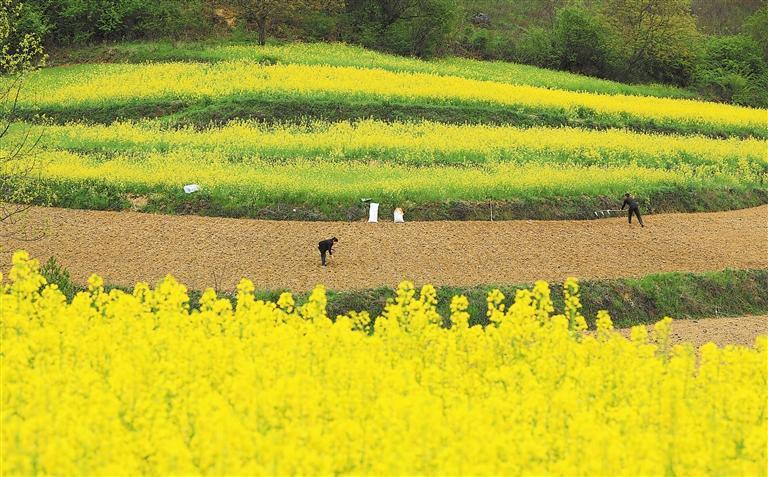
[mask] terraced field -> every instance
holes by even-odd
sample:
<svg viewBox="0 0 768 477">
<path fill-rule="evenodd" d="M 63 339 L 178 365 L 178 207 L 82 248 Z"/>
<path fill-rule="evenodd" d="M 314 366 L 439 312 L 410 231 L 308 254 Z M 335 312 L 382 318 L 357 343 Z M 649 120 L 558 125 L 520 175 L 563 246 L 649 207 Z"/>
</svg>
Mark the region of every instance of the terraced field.
<svg viewBox="0 0 768 477">
<path fill-rule="evenodd" d="M 645 208 L 655 212 L 721 210 L 760 205 L 768 200 L 764 183 L 768 177 L 768 114 L 763 110 L 679 98 L 675 91 L 617 85 L 576 76 L 495 63 L 405 60 L 378 54 L 353 56 L 342 62 L 344 46 L 295 45 L 278 47 L 224 47 L 220 50 L 204 50 L 184 63 L 88 64 L 44 69 L 26 84 L 18 118 L 40 124 L 41 116 L 58 125 L 14 124 L 9 144 L 35 126 L 44 132 L 44 177 L 55 197 L 51 205 L 90 209 L 140 209 L 155 212 L 295 220 L 351 220 L 366 215 L 359 199 L 373 197 L 387 214 L 398 205 L 407 209 L 412 220 L 488 219 L 494 206 L 496 219 L 535 218 L 587 218 L 597 209 L 611 208 L 628 189 L 640 196 Z M 180 188 L 189 182 L 202 185 L 201 192 L 190 198 Z M 38 202 L 52 195 L 44 192 Z"/>
<path fill-rule="evenodd" d="M 406 475 L 416 474 L 757 475 L 766 472 L 766 377 L 768 285 L 768 111 L 703 102 L 687 91 L 656 85 L 628 85 L 517 65 L 450 59 L 429 62 L 399 58 L 341 45 L 224 46 L 128 44 L 80 50 L 30 77 L 0 152 L 8 152 L 26 136 L 42 135 L 30 158 L 42 163 L 26 224 L 44 237 L 30 242 L 0 234 L 0 299 L 0 333 L 3 339 L 1 474 Z M 638 197 L 645 227 L 619 216 L 596 221 L 595 210 L 616 209 L 628 190 Z M 319 265 L 318 240 L 339 237 L 328 267 Z M 381 203 L 381 222 L 367 224 L 366 198 Z M 394 207 L 404 207 L 406 224 L 390 223 Z M 201 190 L 186 195 L 186 184 L 197 184 Z M 689 320 L 678 328 L 667 315 Z"/>
<path fill-rule="evenodd" d="M 30 78 L 20 104 L 20 117 L 3 141 L 13 145 L 31 130 L 42 133 L 38 156 L 44 163 L 40 203 L 71 208 L 117 210 L 288 220 L 358 221 L 366 216 L 364 197 L 379 202 L 385 218 L 396 207 L 405 207 L 407 220 L 587 219 L 597 210 L 615 208 L 626 190 L 637 194 L 646 213 L 708 211 L 758 206 L 768 202 L 768 111 L 696 101 L 676 89 L 625 85 L 516 65 L 458 60 L 419 61 L 393 57 L 342 45 L 225 46 L 192 48 L 138 44 L 115 46 L 108 57 L 122 59 L 124 64 L 94 63 L 47 68 Z M 201 192 L 184 194 L 182 185 L 198 183 Z"/>
<path fill-rule="evenodd" d="M 605 196 L 610 204 L 630 189 L 659 210 L 729 208 L 731 204 L 756 205 L 765 197 L 759 187 L 765 176 L 767 141 L 752 139 L 715 139 L 644 134 L 618 130 L 599 131 L 568 128 L 530 128 L 448 125 L 437 123 L 389 123 L 366 121 L 355 123 L 311 123 L 304 125 L 267 126 L 251 122 L 238 122 L 198 132 L 190 128 L 170 129 L 155 123 L 117 123 L 107 126 L 77 124 L 47 127 L 42 145 L 47 166 L 45 175 L 57 188 L 59 205 L 87 208 L 128 208 L 128 194 L 147 196 L 146 210 L 188 210 L 199 214 L 265 218 L 300 218 L 348 219 L 363 216 L 358 199 L 371 196 L 388 208 L 404 205 L 413 219 L 460 218 L 450 205 L 465 202 L 482 208 L 476 219 L 487 218 L 487 200 L 497 201 L 496 218 L 521 218 L 506 207 L 515 201 L 522 203 L 524 217 L 537 218 L 537 214 L 564 213 L 584 217 L 596 208 L 609 208 L 595 203 Z M 575 203 L 571 211 L 537 206 L 535 201 L 565 199 Z M 185 197 L 180 186 L 189 183 L 201 184 L 202 192 L 194 197 Z M 283 203 L 285 210 L 299 209 L 298 214 L 279 217 L 273 206 Z M 700 204 L 685 205 L 680 197 L 699 193 Z M 11 137 L 28 133 L 26 125 L 15 124 Z M 115 200 L 102 200 L 104 193 Z"/>
<path fill-rule="evenodd" d="M 44 162 L 40 203 L 68 208 L 136 211 L 285 220 L 357 221 L 367 216 L 363 198 L 380 202 L 384 218 L 396 207 L 404 207 L 408 220 L 592 219 L 594 210 L 616 208 L 625 191 L 637 194 L 646 213 L 726 210 L 757 206 L 768 203 L 768 111 L 697 101 L 674 89 L 625 85 L 515 65 L 457 60 L 420 61 L 393 57 L 341 45 L 226 46 L 194 48 L 141 45 L 117 45 L 110 58 L 123 58 L 123 64 L 97 63 L 59 66 L 42 70 L 26 83 L 18 120 L 3 141 L 13 145 L 31 130 L 43 133 L 37 157 Z M 315 276 L 300 284 L 281 271 L 286 280 L 262 285 L 310 287 Z M 464 277 L 463 283 L 513 279 L 507 276 Z M 340 287 L 363 287 L 373 284 L 350 277 Z M 199 184 L 201 191 L 185 195 L 182 185 Z M 543 277 L 553 277 L 547 264 L 534 269 Z M 309 234 L 285 233 L 311 243 L 317 240 Z"/>
</svg>

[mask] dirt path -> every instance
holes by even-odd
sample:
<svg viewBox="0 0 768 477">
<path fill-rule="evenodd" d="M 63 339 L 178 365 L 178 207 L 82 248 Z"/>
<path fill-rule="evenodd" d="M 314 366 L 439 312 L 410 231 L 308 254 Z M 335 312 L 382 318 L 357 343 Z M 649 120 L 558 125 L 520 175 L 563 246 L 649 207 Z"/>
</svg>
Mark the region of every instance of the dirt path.
<svg viewBox="0 0 768 477">
<path fill-rule="evenodd" d="M 31 210 L 31 221 L 48 224 L 49 237 L 36 242 L 0 241 L 0 270 L 8 270 L 11 249 L 25 248 L 43 261 L 53 254 L 69 270 L 76 281 L 83 283 L 92 272 L 101 274 L 108 283 L 131 285 L 138 281 L 154 282 L 169 272 L 194 290 L 217 284 L 220 289 L 231 289 L 242 276 L 250 277 L 258 288 L 304 291 L 321 282 L 333 290 L 395 285 L 404 278 L 437 285 L 513 284 L 533 282 L 538 279 L 561 280 L 571 275 L 580 278 L 606 278 L 640 276 L 658 272 L 721 270 L 725 268 L 768 268 L 768 205 L 757 208 L 729 212 L 648 216 L 646 228 L 630 227 L 622 218 L 588 221 L 430 222 L 395 224 L 259 221 L 234 219 L 39 208 Z M 319 265 L 317 241 L 334 235 L 340 238 L 333 261 L 325 268 Z"/>
<path fill-rule="evenodd" d="M 719 346 L 734 345 L 753 346 L 757 337 L 761 335 L 768 335 L 768 315 L 761 316 L 750 316 L 679 320 L 674 320 L 672 326 L 671 341 L 676 344 L 686 342 L 690 343 L 697 348 L 708 342 L 713 342 Z M 630 335 L 630 329 L 622 329 L 621 332 L 626 336 Z M 654 327 L 648 326 L 649 332 Z"/>
</svg>

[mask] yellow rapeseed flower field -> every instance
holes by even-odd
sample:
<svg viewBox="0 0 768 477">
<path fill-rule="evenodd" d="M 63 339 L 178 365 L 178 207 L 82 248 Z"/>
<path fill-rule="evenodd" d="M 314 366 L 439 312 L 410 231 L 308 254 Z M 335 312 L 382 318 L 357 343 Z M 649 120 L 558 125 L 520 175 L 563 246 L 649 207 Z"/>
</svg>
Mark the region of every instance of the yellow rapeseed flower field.
<svg viewBox="0 0 768 477">
<path fill-rule="evenodd" d="M 455 125 L 431 122 L 389 123 L 373 120 L 354 122 L 313 122 L 297 125 L 270 125 L 249 121 L 233 121 L 222 127 L 212 127 L 201 131 L 193 127 L 165 128 L 154 122 L 118 122 L 107 125 L 82 124 L 52 125 L 45 128 L 45 142 L 51 147 L 71 148 L 80 151 L 151 151 L 159 149 L 189 148 L 256 157 L 264 154 L 282 158 L 319 156 L 327 160 L 349 156 L 396 162 L 430 163 L 429 157 L 453 155 L 459 163 L 463 155 L 479 156 L 484 161 L 512 159 L 520 152 L 533 152 L 541 155 L 550 152 L 563 153 L 563 158 L 592 154 L 606 162 L 617 156 L 623 164 L 633 157 L 684 157 L 686 161 L 718 162 L 727 159 L 751 159 L 768 165 L 768 141 L 755 139 L 715 139 L 699 136 L 683 136 L 639 133 L 620 129 L 592 130 L 565 127 L 559 128 L 470 125 Z M 18 125 L 18 130 L 26 130 L 24 125 Z"/>
<path fill-rule="evenodd" d="M 242 475 L 432 474 L 765 475 L 768 416 L 766 398 L 768 338 L 760 337 L 755 348 L 703 346 L 697 355 L 690 345 L 669 345 L 670 319 L 661 320 L 650 339 L 644 326 L 633 329 L 631 340 L 613 332 L 610 317 L 600 312 L 595 335 L 585 335 L 576 281 L 565 282 L 565 310 L 555 315 L 547 284 L 539 281 L 531 291 L 519 291 L 510 304 L 498 290 L 488 295 L 489 327 L 467 327 L 467 298 L 453 297 L 449 329 L 440 325 L 434 287 L 401 283 L 396 298 L 375 321 L 365 313 L 326 317 L 324 288 L 317 286 L 306 304 L 298 306 L 287 292 L 275 303 L 256 301 L 251 281 L 240 282 L 235 305 L 205 290 L 199 309 L 189 309 L 186 288 L 169 276 L 154 289 L 139 283 L 133 292 L 105 291 L 100 277 L 91 277 L 89 289 L 68 303 L 55 286 L 47 286 L 27 253 L 16 252 L 8 278 L 0 287 L 0 331 L 2 338 L 2 475 L 62 474 L 177 474 Z"/>
<path fill-rule="evenodd" d="M 301 97 L 310 96 L 323 99 L 324 95 L 343 96 L 348 100 L 358 96 L 374 96 L 382 99 L 456 101 L 476 101 L 507 105 L 521 105 L 534 107 L 575 109 L 586 108 L 600 113 L 623 114 L 644 118 L 727 125 L 768 127 L 768 112 L 760 109 L 683 99 L 600 94 L 552 89 L 422 73 L 398 72 L 351 67 L 284 64 L 266 66 L 252 61 L 239 60 L 211 64 L 189 63 L 161 63 L 137 65 L 94 65 L 76 70 L 78 74 L 62 75 L 41 75 L 31 79 L 23 105 L 53 105 L 58 107 L 88 103 L 99 105 L 113 102 L 162 98 L 187 98 L 198 99 L 258 93 L 263 95 L 284 94 Z"/>
<path fill-rule="evenodd" d="M 225 126 L 198 131 L 192 128 L 170 129 L 153 122 L 95 125 L 75 124 L 46 127 L 43 143 L 45 150 L 36 156 L 44 165 L 43 175 L 50 179 L 76 182 L 93 180 L 119 187 L 130 185 L 130 189 L 178 187 L 186 183 L 199 183 L 207 190 L 223 189 L 264 199 L 268 197 L 314 203 L 326 201 L 352 201 L 373 194 L 390 199 L 411 201 L 474 200 L 559 194 L 613 194 L 670 187 L 733 187 L 757 183 L 768 162 L 768 142 L 755 139 L 714 139 L 702 137 L 643 134 L 621 130 L 598 131 L 569 128 L 527 128 L 448 125 L 430 122 L 389 124 L 377 121 L 333 123 L 315 122 L 302 125 L 265 125 L 252 122 L 233 122 Z M 18 125 L 18 131 L 27 132 L 26 125 Z"/>
<path fill-rule="evenodd" d="M 328 172 L 327 163 L 299 160 L 286 164 L 264 162 L 257 159 L 232 163 L 222 153 L 175 149 L 166 153 L 151 152 L 139 155 L 128 153 L 114 155 L 106 158 L 63 151 L 40 152 L 37 157 L 44 165 L 43 178 L 72 182 L 93 181 L 138 190 L 162 187 L 178 188 L 187 183 L 198 183 L 207 191 L 221 191 L 264 199 L 274 197 L 312 203 L 328 201 L 357 202 L 360 198 L 374 194 L 381 199 L 415 201 L 441 201 L 450 199 L 481 200 L 490 197 L 501 198 L 535 196 L 585 194 L 618 194 L 628 190 L 642 191 L 658 187 L 716 186 L 721 187 L 739 187 L 742 180 L 726 168 L 714 163 L 693 168 L 682 166 L 675 171 L 631 165 L 615 167 L 501 163 L 475 168 L 441 166 L 413 167 L 380 163 L 338 163 Z M 743 181 L 755 180 L 751 175 Z"/>
</svg>

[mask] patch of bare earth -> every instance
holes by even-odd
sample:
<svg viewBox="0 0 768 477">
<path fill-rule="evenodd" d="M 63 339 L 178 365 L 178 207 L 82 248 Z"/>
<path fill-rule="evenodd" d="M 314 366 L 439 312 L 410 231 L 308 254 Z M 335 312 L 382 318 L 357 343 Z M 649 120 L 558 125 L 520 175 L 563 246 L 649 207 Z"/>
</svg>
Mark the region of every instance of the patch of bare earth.
<svg viewBox="0 0 768 477">
<path fill-rule="evenodd" d="M 92 272 L 102 275 L 108 283 L 130 286 L 139 281 L 155 282 L 170 272 L 192 289 L 203 289 L 216 283 L 223 289 L 232 289 L 242 276 L 252 279 L 257 288 L 305 291 L 320 283 L 337 290 L 392 286 L 405 279 L 437 285 L 516 284 L 539 280 L 560 281 L 567 277 L 590 278 L 637 277 L 660 272 L 685 271 L 698 272 L 737 268 L 768 268 L 768 206 L 728 212 L 647 216 L 645 229 L 627 224 L 624 218 L 586 221 L 546 221 L 367 223 L 266 221 L 188 216 L 174 216 L 127 212 L 106 212 L 43 208 L 31 209 L 30 221 L 49 224 L 49 235 L 41 241 L 27 242 L 0 239 L 0 269 L 8 269 L 12 250 L 24 248 L 42 261 L 54 255 L 78 283 L 84 283 Z M 340 240 L 328 267 L 321 267 L 317 241 L 336 235 Z"/>
<path fill-rule="evenodd" d="M 757 336 L 768 335 L 768 315 L 761 316 L 748 316 L 682 320 L 674 320 L 672 326 L 671 341 L 676 344 L 685 342 L 690 343 L 697 348 L 711 341 L 719 346 L 733 345 L 754 346 Z M 630 337 L 630 329 L 621 329 L 621 334 Z M 654 328 L 649 326 L 649 332 Z"/>
<path fill-rule="evenodd" d="M 149 201 L 147 197 L 143 195 L 129 194 L 126 199 L 131 203 L 131 210 L 135 211 L 139 211 L 148 205 Z"/>
</svg>

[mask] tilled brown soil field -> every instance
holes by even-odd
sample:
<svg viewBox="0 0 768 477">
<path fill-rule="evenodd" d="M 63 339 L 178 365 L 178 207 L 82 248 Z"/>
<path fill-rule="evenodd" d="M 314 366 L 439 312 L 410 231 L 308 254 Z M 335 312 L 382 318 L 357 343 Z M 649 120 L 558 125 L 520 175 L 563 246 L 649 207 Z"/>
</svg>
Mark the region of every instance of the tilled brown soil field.
<svg viewBox="0 0 768 477">
<path fill-rule="evenodd" d="M 672 343 L 677 344 L 687 342 L 697 348 L 711 341 L 719 346 L 732 345 L 753 346 L 757 336 L 768 335 L 768 315 L 762 316 L 748 316 L 682 320 L 674 320 L 670 337 Z M 631 329 L 623 329 L 619 331 L 625 336 L 630 337 Z M 653 329 L 652 325 L 648 326 L 649 332 Z"/>
<path fill-rule="evenodd" d="M 32 243 L 2 239 L 0 265 L 4 271 L 10 266 L 10 251 L 23 248 L 43 261 L 53 254 L 77 282 L 84 282 L 91 272 L 101 274 L 109 284 L 132 285 L 138 281 L 155 282 L 170 272 L 193 290 L 216 285 L 221 289 L 232 289 L 241 277 L 250 277 L 258 289 L 288 289 L 304 292 L 320 282 L 336 290 L 394 286 L 404 278 L 433 285 L 520 284 L 542 279 L 556 281 L 569 277 L 588 278 L 636 277 L 659 272 L 684 271 L 700 272 L 733 268 L 768 268 L 768 206 L 729 212 L 648 216 L 645 229 L 627 224 L 625 218 L 585 221 L 549 221 L 366 223 L 262 221 L 191 216 L 173 216 L 126 212 L 106 212 L 43 208 L 31 209 L 30 221 L 46 225 L 48 236 Z M 316 242 L 335 235 L 340 240 L 328 267 L 321 267 Z"/>
</svg>

